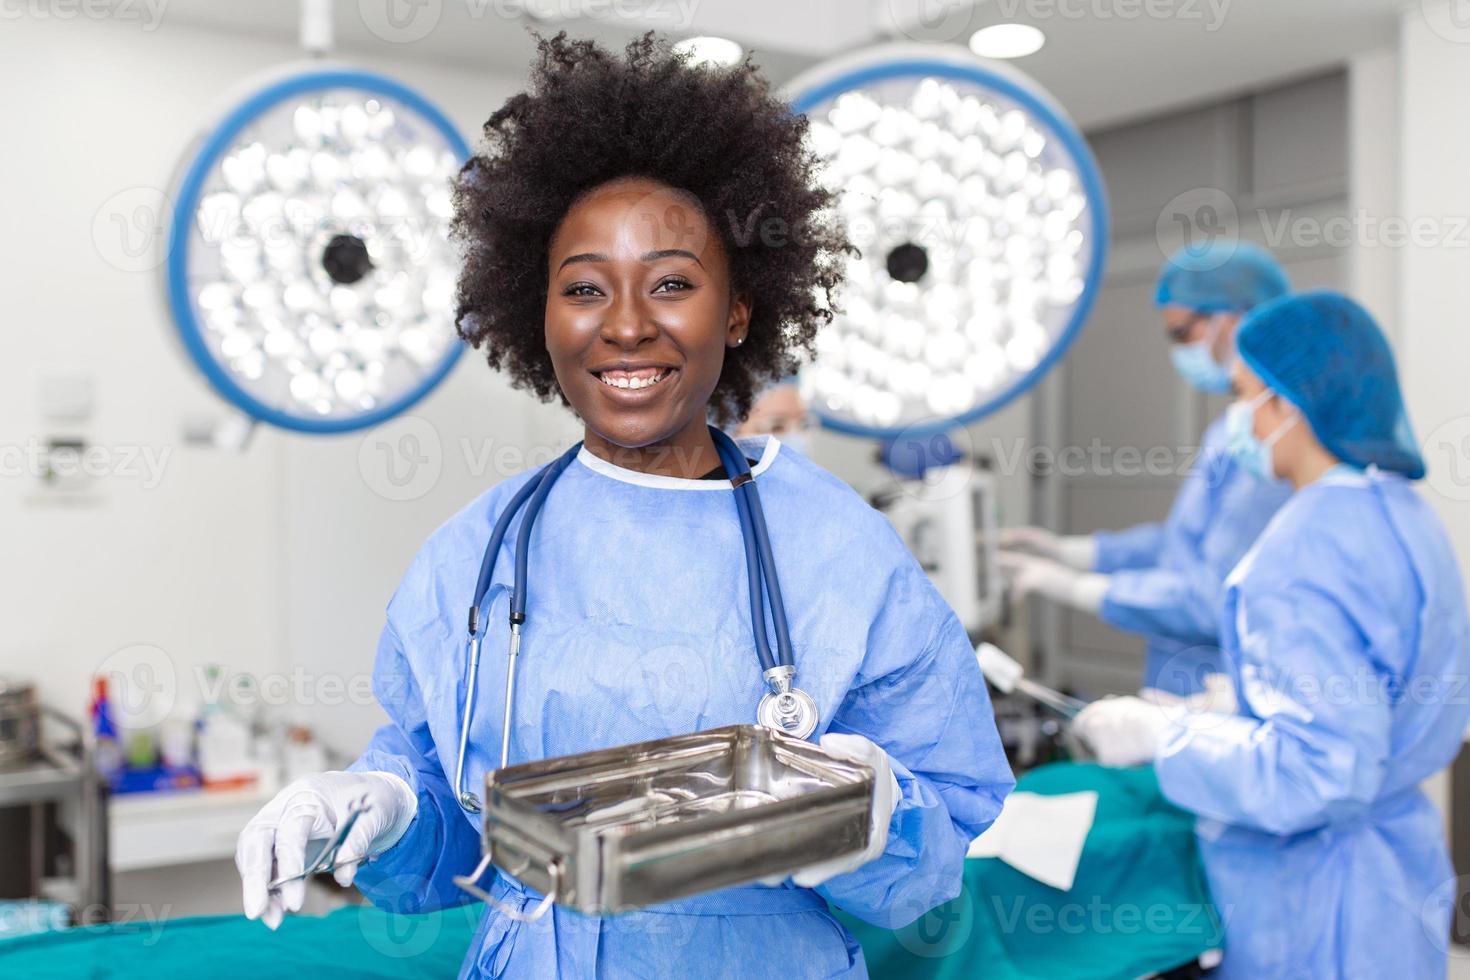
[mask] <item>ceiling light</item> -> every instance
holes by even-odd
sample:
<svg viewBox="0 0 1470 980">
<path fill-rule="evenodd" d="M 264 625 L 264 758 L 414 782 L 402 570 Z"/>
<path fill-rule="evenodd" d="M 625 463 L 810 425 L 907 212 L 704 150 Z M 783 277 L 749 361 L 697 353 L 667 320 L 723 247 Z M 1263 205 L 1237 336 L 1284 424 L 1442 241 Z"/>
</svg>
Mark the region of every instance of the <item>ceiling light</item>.
<svg viewBox="0 0 1470 980">
<path fill-rule="evenodd" d="M 1016 23 L 1005 23 L 983 28 L 972 35 L 968 45 L 976 55 L 987 58 L 1006 59 L 1020 58 L 1033 54 L 1042 48 L 1045 42 L 1045 36 L 1042 31 L 1031 25 Z"/>
<path fill-rule="evenodd" d="M 742 46 L 733 40 L 715 36 L 696 36 L 679 41 L 673 45 L 675 51 L 689 55 L 692 63 L 726 67 L 734 65 L 740 62 L 744 54 Z"/>
</svg>

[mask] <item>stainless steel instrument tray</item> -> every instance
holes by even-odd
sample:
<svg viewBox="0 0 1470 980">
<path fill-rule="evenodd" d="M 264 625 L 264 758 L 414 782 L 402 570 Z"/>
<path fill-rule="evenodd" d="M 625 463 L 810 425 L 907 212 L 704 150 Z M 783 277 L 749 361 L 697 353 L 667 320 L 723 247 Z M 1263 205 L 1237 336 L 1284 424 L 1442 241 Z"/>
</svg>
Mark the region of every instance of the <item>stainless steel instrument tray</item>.
<svg viewBox="0 0 1470 980">
<path fill-rule="evenodd" d="M 814 863 L 859 852 L 867 846 L 874 775 L 870 767 L 828 755 L 819 746 L 755 725 L 740 725 L 509 767 L 487 774 L 483 847 L 495 866 L 547 895 L 562 905 L 593 915 L 627 911 L 774 876 L 784 876 Z"/>
</svg>

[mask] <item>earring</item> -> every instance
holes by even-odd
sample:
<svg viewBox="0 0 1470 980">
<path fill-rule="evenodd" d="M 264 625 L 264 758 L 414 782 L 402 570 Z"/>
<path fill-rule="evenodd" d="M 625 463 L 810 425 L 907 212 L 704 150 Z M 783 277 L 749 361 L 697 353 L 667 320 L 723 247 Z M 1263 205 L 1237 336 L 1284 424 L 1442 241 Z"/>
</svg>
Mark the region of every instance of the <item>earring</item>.
<svg viewBox="0 0 1470 980">
<path fill-rule="evenodd" d="M 743 345 L 745 339 L 743 336 L 736 339 L 734 346 L 739 347 Z"/>
</svg>

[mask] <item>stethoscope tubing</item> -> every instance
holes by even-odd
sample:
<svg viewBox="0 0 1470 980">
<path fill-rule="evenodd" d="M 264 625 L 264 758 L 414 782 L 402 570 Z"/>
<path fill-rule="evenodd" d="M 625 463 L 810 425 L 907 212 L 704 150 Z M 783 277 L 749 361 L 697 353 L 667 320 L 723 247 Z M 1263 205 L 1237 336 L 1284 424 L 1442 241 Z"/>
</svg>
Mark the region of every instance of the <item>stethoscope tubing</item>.
<svg viewBox="0 0 1470 980">
<path fill-rule="evenodd" d="M 554 483 L 584 448 L 580 441 L 547 467 L 540 477 L 530 480 L 516 492 L 497 520 L 481 562 L 467 624 L 469 653 L 466 677 L 465 713 L 461 723 L 454 789 L 461 806 L 475 813 L 480 809 L 478 797 L 466 792 L 463 784 L 470 726 L 476 708 L 482 632 L 481 607 L 489 590 L 497 557 L 517 513 L 523 515 L 516 539 L 510 609 L 511 644 L 507 664 L 506 702 L 502 733 L 501 764 L 505 766 L 508 754 L 515 670 L 528 597 L 528 566 L 530 538 L 537 516 Z M 732 486 L 746 559 L 753 637 L 764 676 L 779 667 L 794 669 L 794 656 L 785 609 L 763 509 L 747 461 L 735 441 L 715 427 L 709 429 Z M 766 630 L 767 604 L 776 636 L 777 652 L 772 652 Z"/>
</svg>

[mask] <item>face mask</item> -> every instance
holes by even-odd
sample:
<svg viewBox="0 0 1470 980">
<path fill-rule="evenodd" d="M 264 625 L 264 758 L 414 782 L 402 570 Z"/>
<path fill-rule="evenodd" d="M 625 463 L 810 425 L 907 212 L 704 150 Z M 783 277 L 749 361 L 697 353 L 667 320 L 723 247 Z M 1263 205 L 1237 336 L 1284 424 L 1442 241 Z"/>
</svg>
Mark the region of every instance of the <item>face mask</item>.
<svg viewBox="0 0 1470 980">
<path fill-rule="evenodd" d="M 1296 421 L 1296 417 L 1289 418 L 1263 441 L 1254 436 L 1254 412 L 1273 393 L 1266 389 L 1249 402 L 1235 402 L 1228 407 L 1226 418 L 1226 441 L 1227 451 L 1243 469 L 1262 480 L 1276 480 L 1271 458 L 1272 448 Z"/>
<path fill-rule="evenodd" d="M 1194 388 L 1210 394 L 1223 394 L 1230 390 L 1231 380 L 1230 371 L 1215 360 L 1212 352 L 1213 338 L 1208 338 L 1194 343 L 1173 345 L 1170 350 L 1171 360 L 1177 372 Z"/>
<path fill-rule="evenodd" d="M 805 432 L 798 430 L 784 433 L 778 437 L 782 446 L 790 448 L 803 455 L 809 456 L 809 446 Z"/>
</svg>

